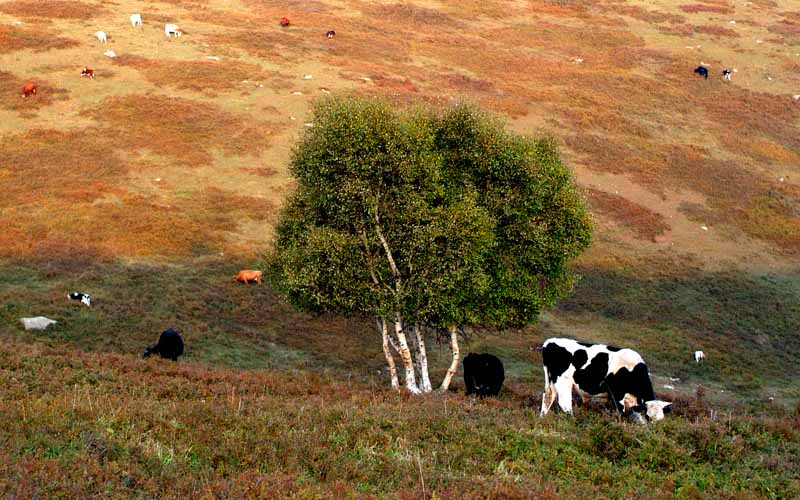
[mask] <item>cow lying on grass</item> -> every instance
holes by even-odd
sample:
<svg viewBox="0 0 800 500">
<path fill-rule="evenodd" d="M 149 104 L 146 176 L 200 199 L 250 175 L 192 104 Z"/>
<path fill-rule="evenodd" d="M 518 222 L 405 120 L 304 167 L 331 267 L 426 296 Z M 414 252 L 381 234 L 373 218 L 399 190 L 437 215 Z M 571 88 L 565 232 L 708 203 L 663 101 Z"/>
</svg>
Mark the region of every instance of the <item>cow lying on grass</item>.
<svg viewBox="0 0 800 500">
<path fill-rule="evenodd" d="M 470 353 L 463 359 L 463 368 L 466 391 L 466 395 L 476 394 L 481 397 L 492 396 L 497 396 L 501 390 L 504 379 L 504 370 L 502 362 L 496 356 L 486 353 L 480 354 Z"/>
<path fill-rule="evenodd" d="M 177 361 L 178 357 L 182 355 L 184 350 L 184 344 L 180 334 L 175 330 L 170 328 L 161 333 L 157 344 L 147 347 L 143 354 L 143 358 L 147 358 L 155 354 L 159 355 L 162 359 L 169 359 L 173 361 Z"/>
<path fill-rule="evenodd" d="M 624 349 L 598 344 L 590 344 L 562 338 L 550 338 L 543 345 L 542 352 L 545 380 L 545 388 L 542 400 L 541 416 L 546 416 L 555 400 L 563 411 L 572 413 L 572 392 L 575 387 L 586 402 L 592 395 L 607 394 L 619 412 L 630 415 L 640 422 L 645 422 L 644 413 L 648 420 L 660 420 L 664 418 L 664 409 L 672 403 L 656 400 L 648 369 L 640 355 L 631 349 Z"/>
</svg>

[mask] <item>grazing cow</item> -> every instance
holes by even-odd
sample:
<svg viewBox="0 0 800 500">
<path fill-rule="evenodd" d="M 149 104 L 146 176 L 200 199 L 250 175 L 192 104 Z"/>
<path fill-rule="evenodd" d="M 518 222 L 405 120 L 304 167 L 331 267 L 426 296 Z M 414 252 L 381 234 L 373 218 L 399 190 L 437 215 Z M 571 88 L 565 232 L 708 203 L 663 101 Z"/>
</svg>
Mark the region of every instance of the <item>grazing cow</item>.
<svg viewBox="0 0 800 500">
<path fill-rule="evenodd" d="M 708 69 L 701 65 L 696 68 L 695 67 L 694 73 L 696 73 L 706 79 L 708 78 Z"/>
<path fill-rule="evenodd" d="M 168 38 L 170 38 L 174 35 L 176 38 L 180 38 L 182 35 L 182 30 L 175 24 L 167 23 L 169 24 L 165 24 L 165 33 Z"/>
<path fill-rule="evenodd" d="M 639 354 L 631 349 L 623 349 L 600 344 L 591 344 L 563 338 L 550 338 L 543 345 L 542 354 L 544 367 L 545 387 L 542 401 L 541 416 L 546 415 L 557 398 L 560 409 L 571 414 L 573 388 L 577 388 L 585 402 L 593 395 L 608 394 L 620 413 L 629 413 L 640 422 L 644 422 L 643 411 L 649 420 L 660 420 L 664 418 L 664 409 L 672 403 L 656 400 L 647 367 Z"/>
<path fill-rule="evenodd" d="M 36 84 L 32 82 L 26 84 L 23 88 L 23 97 L 26 98 L 37 93 L 37 88 L 38 88 Z"/>
<path fill-rule="evenodd" d="M 90 295 L 79 292 L 72 292 L 67 294 L 68 300 L 79 301 L 88 307 L 91 307 L 91 299 Z"/>
<path fill-rule="evenodd" d="M 27 318 L 21 318 L 21 322 L 23 323 L 25 330 L 44 330 L 48 328 L 51 324 L 56 324 L 57 322 L 48 318 L 41 316 L 37 317 Z"/>
<path fill-rule="evenodd" d="M 94 77 L 94 69 L 84 68 L 81 73 L 81 77 L 87 76 L 91 78 L 92 80 Z"/>
<path fill-rule="evenodd" d="M 140 14 L 139 13 L 135 13 L 130 16 L 130 21 L 132 25 L 132 27 L 141 26 L 142 26 L 142 19 Z"/>
<path fill-rule="evenodd" d="M 727 68 L 725 68 L 722 73 L 723 75 L 723 79 L 729 81 L 731 81 L 731 71 Z"/>
<path fill-rule="evenodd" d="M 336 34 L 335 30 L 330 30 L 326 32 L 326 36 L 329 40 L 330 39 L 334 38 Z"/>
<path fill-rule="evenodd" d="M 247 284 L 249 281 L 254 281 L 258 284 L 261 284 L 262 276 L 262 271 L 252 270 L 240 270 L 238 274 L 233 276 L 232 280 Z"/>
<path fill-rule="evenodd" d="M 466 395 L 476 394 L 481 397 L 492 396 L 497 396 L 501 389 L 504 379 L 504 370 L 502 362 L 496 356 L 486 353 L 478 354 L 474 353 L 470 353 L 463 359 L 463 368 L 466 391 Z"/>
<path fill-rule="evenodd" d="M 290 20 L 286 17 L 282 17 L 280 20 L 280 26 L 283 27 L 288 27 L 290 24 Z"/>
<path fill-rule="evenodd" d="M 95 34 L 95 35 L 101 43 L 107 43 L 107 36 L 105 32 L 103 31 L 97 31 Z"/>
<path fill-rule="evenodd" d="M 158 343 L 147 347 L 143 354 L 143 358 L 147 358 L 157 353 L 162 359 L 169 359 L 173 361 L 177 361 L 178 357 L 182 355 L 184 350 L 184 344 L 180 334 L 175 330 L 170 328 L 161 333 Z"/>
<path fill-rule="evenodd" d="M 697 364 L 698 363 L 705 360 L 705 355 L 703 351 L 695 351 L 694 353 L 694 357 Z"/>
</svg>

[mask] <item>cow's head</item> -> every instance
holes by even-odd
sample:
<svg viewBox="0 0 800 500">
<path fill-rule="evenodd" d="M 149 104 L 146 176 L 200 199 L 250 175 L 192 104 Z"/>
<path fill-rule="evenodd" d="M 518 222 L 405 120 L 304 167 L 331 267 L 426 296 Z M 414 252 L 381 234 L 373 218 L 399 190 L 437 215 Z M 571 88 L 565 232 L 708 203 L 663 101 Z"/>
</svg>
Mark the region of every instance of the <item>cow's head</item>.
<svg viewBox="0 0 800 500">
<path fill-rule="evenodd" d="M 662 420 L 664 417 L 664 409 L 671 405 L 673 403 L 657 400 L 646 401 L 645 404 L 647 409 L 646 413 L 649 420 L 654 421 Z"/>
</svg>

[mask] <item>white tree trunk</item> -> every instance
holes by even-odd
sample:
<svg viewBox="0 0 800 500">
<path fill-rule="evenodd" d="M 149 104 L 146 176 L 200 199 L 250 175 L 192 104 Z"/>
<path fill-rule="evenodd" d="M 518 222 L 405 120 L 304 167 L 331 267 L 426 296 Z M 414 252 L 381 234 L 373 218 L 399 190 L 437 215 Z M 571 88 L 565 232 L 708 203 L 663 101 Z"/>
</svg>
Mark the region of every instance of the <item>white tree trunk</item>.
<svg viewBox="0 0 800 500">
<path fill-rule="evenodd" d="M 451 364 L 446 373 L 440 388 L 441 392 L 446 392 L 453 377 L 458 369 L 460 358 L 460 354 L 458 342 L 457 329 L 456 325 L 452 325 L 448 327 L 450 334 L 451 345 L 453 357 Z"/>
<path fill-rule="evenodd" d="M 400 354 L 404 365 L 406 388 L 413 394 L 417 394 L 421 393 L 416 381 L 414 365 L 412 355 L 410 351 L 406 337 L 402 327 L 402 322 L 398 313 L 394 322 L 395 328 L 395 333 L 398 341 Z"/>
<path fill-rule="evenodd" d="M 377 318 L 377 324 L 380 331 L 381 331 L 382 337 L 383 350 L 386 358 L 390 373 L 392 390 L 399 390 L 399 384 L 396 365 L 390 346 L 390 342 L 387 324 L 385 318 Z"/>
<path fill-rule="evenodd" d="M 418 324 L 415 324 L 414 329 L 414 337 L 418 352 L 416 361 L 417 361 L 419 371 L 421 380 L 421 388 L 423 392 L 427 393 L 432 391 L 432 387 L 429 376 L 425 342 L 423 333 L 420 329 Z"/>
</svg>

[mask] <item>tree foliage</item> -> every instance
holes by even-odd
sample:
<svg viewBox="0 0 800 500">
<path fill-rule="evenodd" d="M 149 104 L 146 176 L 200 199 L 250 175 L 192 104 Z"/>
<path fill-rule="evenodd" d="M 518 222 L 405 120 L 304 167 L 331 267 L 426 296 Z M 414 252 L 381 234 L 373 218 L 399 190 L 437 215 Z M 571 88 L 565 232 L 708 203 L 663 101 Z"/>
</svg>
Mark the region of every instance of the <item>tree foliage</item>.
<svg viewBox="0 0 800 500">
<path fill-rule="evenodd" d="M 471 106 L 462 104 L 444 110 L 416 107 L 395 111 L 383 100 L 332 96 L 317 102 L 313 110 L 314 128 L 308 129 L 293 154 L 290 168 L 298 187 L 288 201 L 277 225 L 273 251 L 266 258 L 271 281 L 297 307 L 306 311 L 372 315 L 396 326 L 390 343 L 404 360 L 402 335 L 410 325 L 427 324 L 442 326 L 464 325 L 521 326 L 535 321 L 541 311 L 569 291 L 575 279 L 567 264 L 589 245 L 591 229 L 587 212 L 553 141 L 519 136 L 506 131 L 502 123 Z"/>
</svg>

